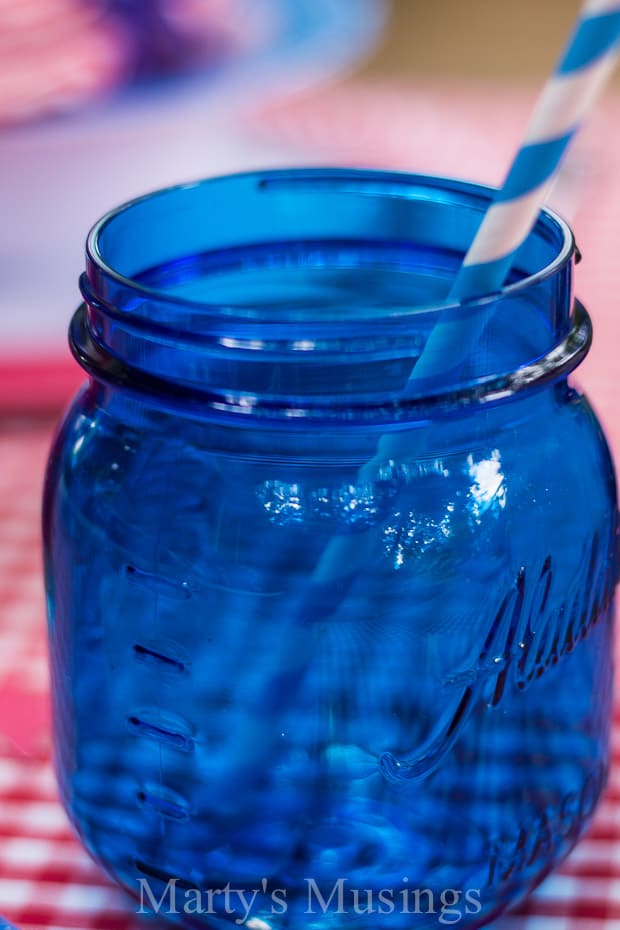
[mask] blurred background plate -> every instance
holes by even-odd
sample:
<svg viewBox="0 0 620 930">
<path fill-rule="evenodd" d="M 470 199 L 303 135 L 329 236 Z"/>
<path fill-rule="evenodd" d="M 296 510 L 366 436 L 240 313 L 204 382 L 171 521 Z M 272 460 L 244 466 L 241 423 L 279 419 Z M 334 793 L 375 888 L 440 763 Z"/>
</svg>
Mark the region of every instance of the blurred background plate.
<svg viewBox="0 0 620 930">
<path fill-rule="evenodd" d="M 89 112 L 86 120 L 110 118 L 115 126 L 121 118 L 135 120 L 137 105 L 141 119 L 150 108 L 159 121 L 169 107 L 175 120 L 209 97 L 225 110 L 253 99 L 292 93 L 340 73 L 373 47 L 387 20 L 387 0 L 18 0 L 0 0 L 0 126 L 22 123 L 36 117 L 69 112 L 96 99 L 100 107 Z"/>
<path fill-rule="evenodd" d="M 140 38 L 135 40 L 134 74 L 120 99 L 116 97 L 98 118 L 110 117 L 116 125 L 121 118 L 133 120 L 136 106 L 144 119 L 150 110 L 157 121 L 167 116 L 177 121 L 206 103 L 226 114 L 259 99 L 263 101 L 299 92 L 342 73 L 373 49 L 387 22 L 387 0 L 156 0 L 109 0 L 111 7 L 125 9 L 130 30 Z"/>
<path fill-rule="evenodd" d="M 6 394 L 27 390 L 29 370 L 48 371 L 50 391 L 64 375 L 58 364 L 67 360 L 66 325 L 78 301 L 77 279 L 83 267 L 83 244 L 88 229 L 101 214 L 121 202 L 152 189 L 213 174 L 299 161 L 280 143 L 259 142 L 244 128 L 249 109 L 289 97 L 343 73 L 368 52 L 379 39 L 388 14 L 384 0 L 158 0 L 19 0 L 0 0 L 0 110 L 0 203 L 10 222 L 0 226 L 0 367 L 4 367 Z"/>
</svg>

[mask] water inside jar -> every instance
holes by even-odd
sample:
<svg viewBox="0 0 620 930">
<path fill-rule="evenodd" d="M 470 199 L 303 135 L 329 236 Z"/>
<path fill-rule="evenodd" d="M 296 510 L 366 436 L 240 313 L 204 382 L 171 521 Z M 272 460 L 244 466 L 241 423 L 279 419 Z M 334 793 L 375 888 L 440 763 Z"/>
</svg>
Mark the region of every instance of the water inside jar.
<svg viewBox="0 0 620 930">
<path fill-rule="evenodd" d="M 220 306 L 253 309 L 259 314 L 278 312 L 294 318 L 328 319 L 348 313 L 356 317 L 369 317 L 435 305 L 445 299 L 459 259 L 431 249 L 422 249 L 406 243 L 351 241 L 338 240 L 255 244 L 177 258 L 142 272 L 138 280 L 150 287 L 184 299 Z"/>
</svg>

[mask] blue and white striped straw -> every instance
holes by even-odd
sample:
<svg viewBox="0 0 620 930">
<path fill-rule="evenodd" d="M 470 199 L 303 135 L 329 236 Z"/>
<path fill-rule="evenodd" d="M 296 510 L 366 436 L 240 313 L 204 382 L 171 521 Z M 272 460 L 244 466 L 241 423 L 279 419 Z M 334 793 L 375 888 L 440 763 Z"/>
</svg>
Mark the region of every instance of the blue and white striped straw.
<svg viewBox="0 0 620 930">
<path fill-rule="evenodd" d="M 533 113 L 524 141 L 513 162 L 504 184 L 486 213 L 450 292 L 450 300 L 462 301 L 498 291 L 505 282 L 517 251 L 531 230 L 554 182 L 563 155 L 611 74 L 615 64 L 620 38 L 620 0 L 586 0 L 574 32 L 553 74 L 545 86 Z M 414 381 L 422 377 L 437 376 L 463 362 L 468 351 L 475 346 L 483 324 L 481 317 L 477 320 L 466 317 L 462 321 L 439 322 L 431 334 L 410 378 Z"/>
</svg>

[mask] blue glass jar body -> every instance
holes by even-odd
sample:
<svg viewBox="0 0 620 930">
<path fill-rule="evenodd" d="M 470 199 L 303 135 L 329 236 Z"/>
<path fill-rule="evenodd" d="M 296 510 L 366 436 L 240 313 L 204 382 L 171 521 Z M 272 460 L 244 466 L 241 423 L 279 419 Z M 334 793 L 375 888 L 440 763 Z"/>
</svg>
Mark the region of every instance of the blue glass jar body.
<svg viewBox="0 0 620 930">
<path fill-rule="evenodd" d="M 376 173 L 310 171 L 222 179 L 151 196 L 106 217 L 90 235 L 84 301 L 71 326 L 72 347 L 91 376 L 64 419 L 51 454 L 45 490 L 44 532 L 57 769 L 64 804 L 90 852 L 144 904 L 193 925 L 259 920 L 278 926 L 482 926 L 535 885 L 572 847 L 589 821 L 606 778 L 612 677 L 612 614 L 616 567 L 617 491 L 608 449 L 591 408 L 566 378 L 589 347 L 589 319 L 572 298 L 573 242 L 564 224 L 544 214 L 518 258 L 513 283 L 500 294 L 454 309 L 440 303 L 491 194 L 458 182 Z M 429 332 L 457 315 L 486 315 L 483 339 L 473 357 L 435 380 L 411 378 Z"/>
</svg>

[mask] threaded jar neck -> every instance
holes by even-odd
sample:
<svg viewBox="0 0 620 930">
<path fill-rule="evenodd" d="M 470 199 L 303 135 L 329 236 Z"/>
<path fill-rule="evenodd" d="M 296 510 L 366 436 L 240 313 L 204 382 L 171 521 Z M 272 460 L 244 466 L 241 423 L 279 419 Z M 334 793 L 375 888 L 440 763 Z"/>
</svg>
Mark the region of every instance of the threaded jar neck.
<svg viewBox="0 0 620 930">
<path fill-rule="evenodd" d="M 451 180 L 378 172 L 318 169 L 269 172 L 225 177 L 164 190 L 131 202 L 104 216 L 88 236 L 86 270 L 80 281 L 84 302 L 72 324 L 71 342 L 78 359 L 96 375 L 142 390 L 163 390 L 225 412 L 305 417 L 354 410 L 356 416 L 386 416 L 450 398 L 457 403 L 471 402 L 518 381 L 524 387 L 538 382 L 531 369 L 543 366 L 544 381 L 563 376 L 587 352 L 590 325 L 583 310 L 575 312 L 571 286 L 576 247 L 568 226 L 550 211 L 544 211 L 518 255 L 510 281 L 501 292 L 459 305 L 447 304 L 449 287 L 493 194 L 491 189 Z M 411 378 L 430 333 L 439 323 L 484 317 L 481 339 L 457 369 L 431 384 Z"/>
</svg>

